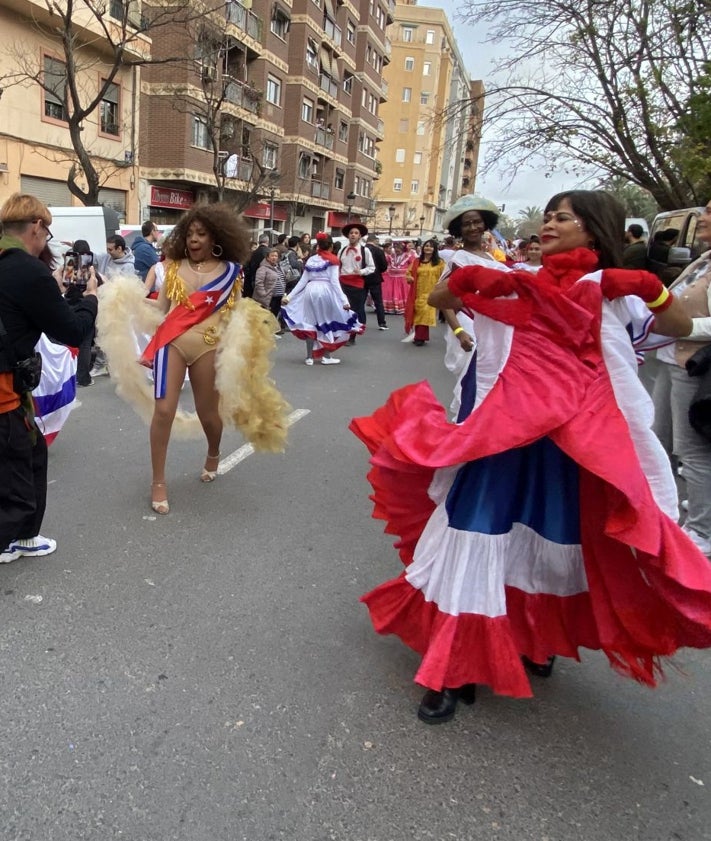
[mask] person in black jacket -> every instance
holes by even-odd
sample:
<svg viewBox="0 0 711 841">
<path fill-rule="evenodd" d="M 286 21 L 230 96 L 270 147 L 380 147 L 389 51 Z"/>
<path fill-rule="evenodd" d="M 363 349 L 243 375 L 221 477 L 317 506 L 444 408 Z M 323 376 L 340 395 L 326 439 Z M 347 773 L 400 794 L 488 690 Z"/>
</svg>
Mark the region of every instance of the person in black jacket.
<svg viewBox="0 0 711 841">
<path fill-rule="evenodd" d="M 262 263 L 270 249 L 269 242 L 269 236 L 265 234 L 259 237 L 258 246 L 252 253 L 249 260 L 244 267 L 244 283 L 242 293 L 243 297 L 253 297 L 254 285 L 256 277 L 256 272 Z"/>
<path fill-rule="evenodd" d="M 376 235 L 369 235 L 366 242 L 366 246 L 372 254 L 375 266 L 375 272 L 365 278 L 365 284 L 367 292 L 369 293 L 375 309 L 379 330 L 389 330 L 386 322 L 382 296 L 382 291 L 383 273 L 387 271 L 388 265 L 384 250 L 380 247 L 378 239 Z"/>
<path fill-rule="evenodd" d="M 0 209 L 3 236 L 0 240 L 0 317 L 3 326 L 0 330 L 0 551 L 0 564 L 25 556 L 44 556 L 56 551 L 56 541 L 39 534 L 46 504 L 47 480 L 47 449 L 44 437 L 34 422 L 34 409 L 27 383 L 21 382 L 16 370 L 18 364 L 32 357 L 41 333 L 47 333 L 54 341 L 78 347 L 86 335 L 92 331 L 97 309 L 96 278 L 90 279 L 84 292 L 77 290 L 70 300 L 63 297 L 50 269 L 38 258 L 51 238 L 50 226 L 52 218 L 46 206 L 33 196 L 13 194 Z"/>
</svg>

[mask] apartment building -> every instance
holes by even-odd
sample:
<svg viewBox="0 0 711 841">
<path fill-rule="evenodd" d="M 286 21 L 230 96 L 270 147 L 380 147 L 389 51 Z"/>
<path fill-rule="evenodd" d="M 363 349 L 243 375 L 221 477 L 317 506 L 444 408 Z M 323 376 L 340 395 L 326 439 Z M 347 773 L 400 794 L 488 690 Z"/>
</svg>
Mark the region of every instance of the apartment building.
<svg viewBox="0 0 711 841">
<path fill-rule="evenodd" d="M 114 76 L 113 50 L 99 20 L 85 9 L 78 10 L 71 24 L 65 27 L 61 15 L 50 14 L 43 0 L 0 0 L 0 31 L 2 35 L 0 67 L 0 202 L 16 191 L 32 193 L 55 207 L 80 203 L 66 185 L 79 146 L 91 162 L 97 177 L 98 201 L 114 208 L 129 222 L 137 222 L 135 140 L 139 129 L 136 108 L 138 71 L 122 66 Z M 150 54 L 150 41 L 133 27 L 125 55 L 130 59 Z M 79 108 L 96 104 L 81 121 L 70 117 L 77 112 L 68 89 L 68 78 L 73 83 Z M 118 40 L 128 21 L 107 16 L 106 25 L 111 37 Z M 71 72 L 67 73 L 67 57 L 60 35 L 66 30 L 72 33 Z M 77 169 L 76 184 L 84 192 L 90 187 L 81 169 Z M 112 10 L 123 16 L 123 7 L 112 4 Z"/>
<path fill-rule="evenodd" d="M 382 172 L 376 198 L 376 224 L 379 231 L 394 235 L 416 236 L 442 233 L 442 217 L 448 206 L 462 194 L 474 191 L 483 111 L 483 86 L 481 81 L 471 81 L 444 10 L 397 2 L 392 30 L 392 59 L 384 74 L 390 96 L 380 115 L 389 129 L 381 146 L 379 158 Z"/>
<path fill-rule="evenodd" d="M 393 19 L 393 0 L 361 0 L 359 6 L 348 0 L 334 4 L 333 0 L 254 0 L 250 8 L 233 0 L 189 27 L 176 27 L 169 38 L 153 45 L 155 56 L 192 55 L 192 61 L 145 67 L 141 89 L 140 196 L 142 215 L 168 223 L 194 201 L 224 199 L 234 204 L 251 224 L 254 234 L 266 230 L 300 233 L 325 229 L 337 233 L 348 218 L 362 218 L 372 211 L 373 184 L 376 177 L 376 144 L 384 133 L 378 110 L 383 99 L 381 70 L 388 60 L 385 28 Z"/>
<path fill-rule="evenodd" d="M 126 56 L 151 59 L 140 66 L 119 68 L 106 95 L 75 131 L 67 115 L 67 68 L 56 25 L 44 32 L 32 21 L 51 22 L 43 6 L 34 0 L 0 0 L 0 21 L 19 46 L 18 56 L 33 56 L 33 63 L 24 87 L 6 85 L 0 106 L 5 115 L 0 141 L 0 185 L 7 193 L 26 189 L 54 204 L 79 204 L 65 185 L 75 155 L 70 134 L 80 129 L 87 157 L 100 169 L 102 182 L 98 200 L 114 206 L 128 223 L 148 218 L 169 224 L 197 201 L 227 200 L 243 213 L 254 231 L 314 232 L 322 228 L 337 233 L 348 218 L 367 218 L 373 211 L 373 192 L 377 174 L 376 149 L 384 131 L 379 109 L 385 97 L 382 75 L 390 47 L 384 31 L 394 18 L 395 0 L 233 0 L 173 1 L 170 5 L 138 6 L 126 0 L 111 0 L 106 14 L 110 31 L 124 27 L 129 34 Z M 80 3 L 69 28 L 87 71 L 79 73 L 79 85 L 89 101 L 103 77 L 102 50 L 110 61 L 117 38 L 108 38 Z M 3 76 L 13 72 L 13 64 L 4 56 L 0 68 Z M 45 79 L 55 80 L 52 94 L 46 90 Z"/>
</svg>

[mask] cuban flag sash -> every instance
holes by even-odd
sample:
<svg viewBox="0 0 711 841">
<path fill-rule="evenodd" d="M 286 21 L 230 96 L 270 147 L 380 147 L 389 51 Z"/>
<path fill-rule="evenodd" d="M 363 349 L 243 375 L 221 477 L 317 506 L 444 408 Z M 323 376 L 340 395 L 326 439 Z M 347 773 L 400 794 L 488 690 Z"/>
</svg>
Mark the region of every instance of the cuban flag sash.
<svg viewBox="0 0 711 841">
<path fill-rule="evenodd" d="M 167 349 L 170 343 L 189 329 L 225 306 L 232 296 L 241 268 L 239 264 L 227 263 L 225 271 L 218 277 L 210 281 L 188 296 L 184 302 L 173 308 L 159 326 L 139 360 L 142 365 L 153 368 L 156 398 L 165 397 L 165 376 L 167 368 Z"/>
</svg>

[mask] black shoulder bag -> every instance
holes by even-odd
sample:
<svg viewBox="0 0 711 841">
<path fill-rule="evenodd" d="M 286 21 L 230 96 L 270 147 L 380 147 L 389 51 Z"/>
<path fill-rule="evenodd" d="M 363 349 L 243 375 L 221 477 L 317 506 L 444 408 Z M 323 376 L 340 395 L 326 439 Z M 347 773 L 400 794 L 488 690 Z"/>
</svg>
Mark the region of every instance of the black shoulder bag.
<svg viewBox="0 0 711 841">
<path fill-rule="evenodd" d="M 37 351 L 29 357 L 18 362 L 1 318 L 0 319 L 0 338 L 4 346 L 7 359 L 10 364 L 13 375 L 13 390 L 19 395 L 31 392 L 39 385 L 42 371 L 42 357 Z"/>
</svg>

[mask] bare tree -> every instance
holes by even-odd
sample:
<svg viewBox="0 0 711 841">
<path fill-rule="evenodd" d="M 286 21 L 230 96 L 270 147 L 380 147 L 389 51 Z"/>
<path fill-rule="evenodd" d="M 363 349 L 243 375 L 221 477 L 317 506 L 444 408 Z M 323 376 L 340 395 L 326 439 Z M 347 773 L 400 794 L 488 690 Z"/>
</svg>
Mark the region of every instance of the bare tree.
<svg viewBox="0 0 711 841">
<path fill-rule="evenodd" d="M 511 44 L 510 57 L 499 63 L 486 92 L 488 134 L 495 134 L 487 158 L 506 161 L 513 171 L 525 161 L 560 168 L 562 163 L 571 171 L 627 179 L 650 193 L 662 209 L 698 203 L 707 187 L 711 153 L 711 136 L 706 133 L 702 158 L 706 163 L 706 173 L 700 175 L 688 166 L 688 158 L 680 153 L 684 136 L 684 117 L 708 66 L 711 32 L 708 0 L 540 0 L 533 15 L 528 0 L 468 0 L 460 13 L 465 20 L 494 23 L 490 40 Z"/>
<path fill-rule="evenodd" d="M 183 62 L 186 56 L 178 54 L 156 58 L 151 53 L 151 40 L 160 39 L 164 30 L 187 24 L 206 15 L 208 7 L 185 0 L 168 0 L 165 4 L 140 7 L 136 0 L 111 0 L 110 10 L 105 0 L 45 0 L 46 14 L 36 13 L 31 24 L 36 33 L 55 45 L 62 58 L 48 67 L 36 50 L 19 43 L 5 46 L 4 51 L 12 66 L 0 79 L 1 87 L 37 85 L 55 102 L 68 129 L 74 158 L 67 177 L 67 187 L 84 205 L 99 205 L 99 190 L 113 169 L 112 164 L 97 159 L 91 141 L 84 132 L 84 125 L 101 107 L 122 69 L 149 65 Z M 218 13 L 225 6 L 216 0 L 210 11 Z M 86 190 L 81 186 L 80 179 L 86 183 Z M 101 80 L 96 84 L 97 72 Z"/>
</svg>

